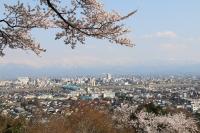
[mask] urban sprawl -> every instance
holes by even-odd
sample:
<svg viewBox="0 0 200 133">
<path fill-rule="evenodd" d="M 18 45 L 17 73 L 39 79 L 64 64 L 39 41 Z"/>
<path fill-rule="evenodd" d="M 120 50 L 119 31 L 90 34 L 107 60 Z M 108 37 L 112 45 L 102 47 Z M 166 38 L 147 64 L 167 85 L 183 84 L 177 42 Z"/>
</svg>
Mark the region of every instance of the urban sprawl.
<svg viewBox="0 0 200 133">
<path fill-rule="evenodd" d="M 43 116 L 43 122 L 49 116 L 61 114 L 66 115 L 70 115 L 77 107 L 86 106 L 83 101 L 87 101 L 87 105 L 97 107 L 100 109 L 105 108 L 114 109 L 119 106 L 127 104 L 133 106 L 137 106 L 146 103 L 152 103 L 158 106 L 165 108 L 169 106 L 178 109 L 184 109 L 189 111 L 192 113 L 200 113 L 200 77 L 196 76 L 168 76 L 149 76 L 117 75 L 106 74 L 94 77 L 90 76 L 86 76 L 69 78 L 39 78 L 19 77 L 15 80 L 0 80 L 0 114 L 6 116 L 11 116 L 15 118 L 22 116 L 29 120 L 35 117 L 39 117 Z"/>
</svg>

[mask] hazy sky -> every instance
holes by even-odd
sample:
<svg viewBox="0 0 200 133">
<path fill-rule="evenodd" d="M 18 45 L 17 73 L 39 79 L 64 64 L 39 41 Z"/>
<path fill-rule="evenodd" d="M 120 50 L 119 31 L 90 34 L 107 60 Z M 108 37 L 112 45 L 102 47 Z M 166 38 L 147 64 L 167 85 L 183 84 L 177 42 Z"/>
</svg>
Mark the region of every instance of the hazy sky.
<svg viewBox="0 0 200 133">
<path fill-rule="evenodd" d="M 34 31 L 33 36 L 41 43 L 42 47 L 47 49 L 46 53 L 41 54 L 41 58 L 29 51 L 13 50 L 6 49 L 6 56 L 0 59 L 0 66 L 5 66 L 8 64 L 13 64 L 13 71 L 15 71 L 15 65 L 24 65 L 38 69 L 49 67 L 60 67 L 70 69 L 79 68 L 96 67 L 100 68 L 107 67 L 136 67 L 140 66 L 147 67 L 176 67 L 183 66 L 200 65 L 200 16 L 199 18 L 200 10 L 200 0 L 102 0 L 108 10 L 116 10 L 123 14 L 125 14 L 137 9 L 138 11 L 136 15 L 123 22 L 133 31 L 129 35 L 137 46 L 135 48 L 131 48 L 109 43 L 108 41 L 97 40 L 89 39 L 86 41 L 86 45 L 82 45 L 78 44 L 74 50 L 67 46 L 61 41 L 54 41 L 54 31 Z M 0 70 L 0 76 L 2 76 L 1 74 L 4 70 Z M 12 70 L 11 66 L 10 70 Z"/>
</svg>

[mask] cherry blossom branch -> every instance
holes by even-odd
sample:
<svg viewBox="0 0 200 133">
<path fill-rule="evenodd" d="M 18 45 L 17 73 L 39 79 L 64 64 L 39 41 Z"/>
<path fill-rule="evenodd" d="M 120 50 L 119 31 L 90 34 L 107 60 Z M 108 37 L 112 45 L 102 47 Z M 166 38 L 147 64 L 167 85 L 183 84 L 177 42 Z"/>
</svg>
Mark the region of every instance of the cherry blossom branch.
<svg viewBox="0 0 200 133">
<path fill-rule="evenodd" d="M 34 6 L 26 5 L 23 3 L 18 2 L 16 5 L 9 5 L 5 4 L 6 11 L 4 14 L 4 19 L 0 19 L 0 51 L 2 56 L 3 51 L 6 47 L 14 49 L 19 48 L 25 50 L 31 50 L 38 54 L 44 51 L 36 41 L 32 37 L 30 33 L 32 29 L 37 28 L 44 29 L 55 28 L 59 29 L 60 32 L 57 33 L 55 39 L 61 39 L 61 37 L 66 44 L 70 44 L 73 49 L 77 43 L 85 43 L 85 39 L 89 37 L 100 39 L 105 39 L 111 42 L 116 43 L 123 45 L 129 46 L 133 46 L 133 45 L 130 39 L 126 37 L 122 37 L 130 31 L 125 28 L 123 24 L 118 24 L 123 20 L 128 18 L 137 12 L 134 11 L 124 16 L 119 15 L 117 12 L 108 12 L 103 9 L 103 5 L 97 0 L 71 0 L 71 6 L 68 2 L 69 7 L 65 7 L 64 1 L 58 0 L 37 0 L 41 3 Z"/>
</svg>

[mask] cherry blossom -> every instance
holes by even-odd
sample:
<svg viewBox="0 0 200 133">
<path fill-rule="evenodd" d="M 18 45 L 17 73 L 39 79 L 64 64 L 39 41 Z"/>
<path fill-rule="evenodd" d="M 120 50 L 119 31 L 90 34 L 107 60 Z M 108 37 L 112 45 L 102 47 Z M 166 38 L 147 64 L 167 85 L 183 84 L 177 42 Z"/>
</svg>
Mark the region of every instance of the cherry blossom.
<svg viewBox="0 0 200 133">
<path fill-rule="evenodd" d="M 5 52 L 3 52 L 6 47 L 14 49 L 19 48 L 25 50 L 31 50 L 37 54 L 39 54 L 46 49 L 41 48 L 39 42 L 33 39 L 31 32 L 34 29 L 46 29 L 54 28 L 57 33 L 55 36 L 55 39 L 60 39 L 64 40 L 65 44 L 69 44 L 73 49 L 78 42 L 84 44 L 87 37 L 88 38 L 105 39 L 113 43 L 117 43 L 123 45 L 130 46 L 134 46 L 130 38 L 123 36 L 130 31 L 126 28 L 125 28 L 121 21 L 133 15 L 137 11 L 134 11 L 124 16 L 115 11 L 109 12 L 105 10 L 103 5 L 99 1 L 95 0 L 73 0 L 69 1 L 53 0 L 37 0 L 33 1 L 31 5 L 25 4 L 19 0 L 15 5 L 9 5 L 5 3 L 5 11 L 0 20 L 0 55 L 3 56 Z"/>
<path fill-rule="evenodd" d="M 146 133 L 175 133 L 173 132 L 180 133 L 197 133 L 198 131 L 197 122 L 194 118 L 190 117 L 187 117 L 184 113 L 180 113 L 161 115 L 157 115 L 153 113 L 149 113 L 142 110 L 138 112 L 136 111 L 138 107 L 125 105 L 119 107 L 114 110 L 113 119 L 116 123 L 118 128 L 132 128 L 136 129 L 137 132 Z"/>
</svg>

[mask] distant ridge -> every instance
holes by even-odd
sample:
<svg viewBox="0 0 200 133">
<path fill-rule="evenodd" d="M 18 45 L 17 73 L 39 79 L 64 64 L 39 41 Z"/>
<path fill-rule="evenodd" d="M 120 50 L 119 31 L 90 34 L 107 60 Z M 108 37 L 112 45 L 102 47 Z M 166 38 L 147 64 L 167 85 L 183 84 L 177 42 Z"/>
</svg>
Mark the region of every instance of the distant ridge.
<svg viewBox="0 0 200 133">
<path fill-rule="evenodd" d="M 200 73 L 200 64 L 195 65 L 179 66 L 130 66 L 124 67 L 120 66 L 116 66 L 112 67 L 108 66 L 100 67 L 87 67 L 89 68 L 81 67 L 71 68 L 55 66 L 37 68 L 26 65 L 8 64 L 0 64 L 0 79 L 14 79 L 19 76 L 41 77 L 61 77 L 65 76 L 84 75 L 92 75 L 105 73 L 120 74 L 170 74 L 192 74 L 199 75 Z"/>
</svg>

